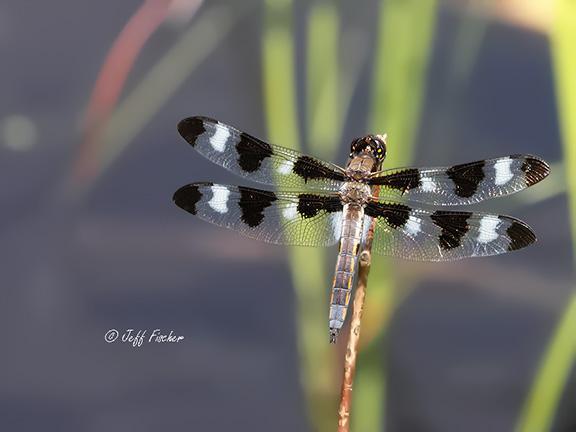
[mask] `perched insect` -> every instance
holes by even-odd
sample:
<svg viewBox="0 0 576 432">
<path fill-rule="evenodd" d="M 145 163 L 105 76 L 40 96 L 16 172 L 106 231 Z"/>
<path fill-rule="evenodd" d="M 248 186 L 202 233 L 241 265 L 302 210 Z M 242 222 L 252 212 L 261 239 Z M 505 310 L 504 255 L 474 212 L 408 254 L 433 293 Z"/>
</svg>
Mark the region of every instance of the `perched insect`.
<svg viewBox="0 0 576 432">
<path fill-rule="evenodd" d="M 204 117 L 191 117 L 181 121 L 178 126 L 179 133 L 203 156 L 231 171 L 254 181 L 284 188 L 275 192 L 240 186 L 233 186 L 202 182 L 190 184 L 179 189 L 172 198 L 179 207 L 211 223 L 235 230 L 246 236 L 271 243 L 307 246 L 330 246 L 339 242 L 339 251 L 333 283 L 329 316 L 330 340 L 334 343 L 345 319 L 360 249 L 368 227 L 375 220 L 373 251 L 380 254 L 422 261 L 440 261 L 501 254 L 523 248 L 535 242 L 535 234 L 524 222 L 508 216 L 460 211 L 425 209 L 419 203 L 435 206 L 468 205 L 487 199 L 511 194 L 538 183 L 550 173 L 548 163 L 534 156 L 516 155 L 438 168 L 404 168 L 381 171 L 386 154 L 386 135 L 369 135 L 352 141 L 348 163 L 345 168 L 260 140 L 223 123 Z M 379 185 L 379 194 L 375 196 L 372 189 Z"/>
</svg>

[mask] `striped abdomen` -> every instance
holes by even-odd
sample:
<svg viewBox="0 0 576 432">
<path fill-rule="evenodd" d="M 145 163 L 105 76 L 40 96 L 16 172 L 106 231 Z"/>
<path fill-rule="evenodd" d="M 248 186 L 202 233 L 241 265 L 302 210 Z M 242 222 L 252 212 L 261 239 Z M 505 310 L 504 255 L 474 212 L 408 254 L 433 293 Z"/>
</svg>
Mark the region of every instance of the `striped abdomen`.
<svg viewBox="0 0 576 432">
<path fill-rule="evenodd" d="M 364 216 L 364 207 L 352 204 L 346 204 L 343 209 L 342 222 L 342 229 L 339 252 L 337 260 L 333 285 L 329 317 L 330 337 L 331 342 L 335 342 L 337 336 L 344 323 L 350 298 L 353 279 L 356 268 L 361 241 Z"/>
</svg>

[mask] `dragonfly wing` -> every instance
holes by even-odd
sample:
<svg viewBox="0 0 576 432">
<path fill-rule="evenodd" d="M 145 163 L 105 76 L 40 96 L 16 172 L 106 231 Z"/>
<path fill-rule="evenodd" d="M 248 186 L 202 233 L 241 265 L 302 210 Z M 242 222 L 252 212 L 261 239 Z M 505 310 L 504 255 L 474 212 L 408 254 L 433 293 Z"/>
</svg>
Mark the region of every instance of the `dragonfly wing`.
<svg viewBox="0 0 576 432">
<path fill-rule="evenodd" d="M 306 246 L 329 246 L 337 243 L 340 237 L 343 206 L 338 195 L 320 192 L 310 193 L 275 192 L 239 186 L 222 185 L 204 182 L 190 184 L 179 189 L 174 195 L 176 205 L 196 216 L 213 224 L 235 230 L 245 236 L 270 243 Z"/>
<path fill-rule="evenodd" d="M 346 177 L 343 169 L 337 166 L 283 147 L 270 144 L 216 120 L 205 117 L 190 117 L 181 121 L 178 126 L 178 130 L 182 137 L 200 153 L 208 159 L 234 173 L 260 183 L 272 185 L 277 185 L 282 188 L 299 190 L 308 189 L 338 191 Z"/>
<path fill-rule="evenodd" d="M 373 242 L 373 249 L 375 253 L 420 261 L 443 261 L 456 260 L 471 257 L 496 255 L 524 248 L 537 240 L 534 232 L 524 222 L 508 216 L 460 211 L 433 211 L 410 207 L 397 202 L 378 203 L 374 202 L 366 206 L 366 218 L 376 218 L 376 226 Z"/>
<path fill-rule="evenodd" d="M 506 157 L 479 161 L 447 167 L 431 168 L 408 168 L 384 171 L 373 176 L 369 184 L 382 186 L 380 196 L 383 201 L 401 199 L 407 202 L 418 202 L 441 206 L 473 204 L 483 200 L 512 194 L 518 192 L 539 182 L 548 176 L 550 169 L 547 163 L 538 157 L 527 155 L 513 155 Z"/>
</svg>

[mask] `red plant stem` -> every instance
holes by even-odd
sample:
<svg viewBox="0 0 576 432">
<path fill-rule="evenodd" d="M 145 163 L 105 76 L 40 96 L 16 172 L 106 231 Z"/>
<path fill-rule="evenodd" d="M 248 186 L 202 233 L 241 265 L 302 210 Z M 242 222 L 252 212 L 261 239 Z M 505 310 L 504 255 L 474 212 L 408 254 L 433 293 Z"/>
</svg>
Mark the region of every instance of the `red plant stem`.
<svg viewBox="0 0 576 432">
<path fill-rule="evenodd" d="M 79 154 L 73 166 L 72 177 L 72 182 L 84 184 L 95 176 L 98 172 L 98 148 L 101 141 L 102 133 L 119 98 L 127 78 L 138 56 L 146 42 L 162 23 L 165 19 L 172 0 L 145 0 L 136 12 L 129 20 L 117 37 L 108 53 L 100 71 L 91 95 L 85 118 L 85 130 L 84 137 Z"/>
</svg>

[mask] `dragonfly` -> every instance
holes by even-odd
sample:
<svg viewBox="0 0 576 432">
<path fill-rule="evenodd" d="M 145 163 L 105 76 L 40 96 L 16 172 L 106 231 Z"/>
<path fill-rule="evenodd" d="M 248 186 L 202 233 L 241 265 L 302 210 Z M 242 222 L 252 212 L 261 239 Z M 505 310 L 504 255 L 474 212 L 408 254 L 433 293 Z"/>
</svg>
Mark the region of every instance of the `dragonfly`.
<svg viewBox="0 0 576 432">
<path fill-rule="evenodd" d="M 361 249 L 372 224 L 372 251 L 378 254 L 419 261 L 446 261 L 474 257 L 497 255 L 527 247 L 537 240 L 533 230 L 521 220 L 508 216 L 458 210 L 442 209 L 448 206 L 470 205 L 488 199 L 513 194 L 537 183 L 547 177 L 550 171 L 549 165 L 539 157 L 519 154 L 444 167 L 381 169 L 387 154 L 387 135 L 367 135 L 351 141 L 349 158 L 344 168 L 281 146 L 271 144 L 214 119 L 197 116 L 183 119 L 178 125 L 179 134 L 198 152 L 211 161 L 238 175 L 256 182 L 274 186 L 274 191 L 208 182 L 196 182 L 183 186 L 174 193 L 173 200 L 178 207 L 210 223 L 234 230 L 247 237 L 275 244 L 321 247 L 339 244 L 330 300 L 329 319 L 330 342 L 334 343 L 345 321 Z"/>
</svg>

